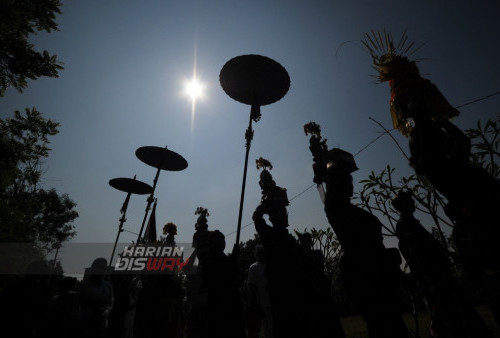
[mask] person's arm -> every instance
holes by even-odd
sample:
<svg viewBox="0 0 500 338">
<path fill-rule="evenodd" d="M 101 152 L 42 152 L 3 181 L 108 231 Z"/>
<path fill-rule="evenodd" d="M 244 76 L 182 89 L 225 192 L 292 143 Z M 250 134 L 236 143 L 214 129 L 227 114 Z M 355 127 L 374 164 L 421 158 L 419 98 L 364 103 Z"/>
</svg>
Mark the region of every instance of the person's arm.
<svg viewBox="0 0 500 338">
<path fill-rule="evenodd" d="M 325 198 L 325 212 L 328 220 L 334 231 L 339 235 L 338 231 L 342 228 L 344 223 L 349 221 L 351 214 L 352 205 L 350 201 L 353 192 L 352 187 L 352 177 L 349 172 L 338 169 L 337 172 L 330 172 L 327 183 L 327 190 Z"/>
<path fill-rule="evenodd" d="M 263 204 L 260 204 L 256 209 L 253 214 L 252 218 L 254 222 L 255 228 L 258 234 L 261 238 L 265 238 L 271 229 L 271 228 L 266 222 L 263 216 L 264 216 L 264 208 Z"/>
</svg>

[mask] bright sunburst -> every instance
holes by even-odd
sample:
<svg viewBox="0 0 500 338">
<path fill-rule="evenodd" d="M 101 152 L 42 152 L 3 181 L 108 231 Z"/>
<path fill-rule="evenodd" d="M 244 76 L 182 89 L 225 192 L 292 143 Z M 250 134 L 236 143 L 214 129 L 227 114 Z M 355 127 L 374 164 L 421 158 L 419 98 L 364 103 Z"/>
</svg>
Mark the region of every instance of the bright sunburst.
<svg viewBox="0 0 500 338">
<path fill-rule="evenodd" d="M 204 98 L 205 85 L 200 81 L 197 75 L 197 49 L 195 43 L 194 54 L 194 58 L 193 71 L 191 80 L 184 81 L 184 95 L 191 99 L 191 132 L 193 132 L 195 116 L 196 106 L 196 100 Z"/>
<path fill-rule="evenodd" d="M 196 66 L 195 66 L 192 79 L 190 81 L 186 81 L 184 85 L 184 94 L 191 99 L 191 130 L 193 130 L 195 117 L 196 103 L 197 99 L 202 99 L 204 96 L 204 85 L 200 82 L 196 76 Z"/>
<path fill-rule="evenodd" d="M 197 98 L 201 98 L 203 95 L 203 86 L 199 81 L 198 79 L 194 78 L 191 81 L 186 83 L 185 86 L 185 91 L 184 89 L 185 94 L 191 98 L 194 102 Z"/>
</svg>

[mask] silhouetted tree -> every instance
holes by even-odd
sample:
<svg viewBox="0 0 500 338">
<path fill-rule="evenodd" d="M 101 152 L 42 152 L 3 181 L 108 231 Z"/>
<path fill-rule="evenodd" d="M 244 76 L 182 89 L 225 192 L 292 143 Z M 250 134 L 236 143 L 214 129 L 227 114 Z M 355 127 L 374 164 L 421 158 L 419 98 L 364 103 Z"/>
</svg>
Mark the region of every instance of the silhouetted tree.
<svg viewBox="0 0 500 338">
<path fill-rule="evenodd" d="M 385 218 L 385 232 L 393 236 L 398 216 L 390 201 L 401 191 L 406 190 L 411 191 L 416 203 L 416 209 L 421 213 L 429 215 L 433 223 L 431 234 L 440 240 L 441 244 L 446 247 L 455 264 L 458 263 L 454 238 L 448 235 L 454 227 L 454 224 L 447 215 L 444 210 L 447 201 L 424 177 L 412 175 L 398 179 L 394 178 L 395 169 L 388 166 L 378 174 L 372 172 L 367 179 L 360 181 L 363 185 L 362 190 L 357 194 L 358 204 L 369 211 Z M 500 142 L 498 138 L 500 132 L 499 123 L 499 116 L 495 121 L 489 120 L 484 123 L 477 122 L 476 128 L 467 129 L 465 132 L 471 140 L 472 147 L 469 161 L 474 165 L 486 169 L 488 173 L 498 180 L 500 172 L 500 168 L 496 162 L 500 153 L 498 149 Z M 478 301 L 483 297 L 483 301 L 489 304 L 496 316 L 500 319 L 496 297 L 490 297 L 490 293 L 497 288 L 495 278 L 488 278 L 492 281 L 480 281 L 480 287 L 470 285 L 476 292 L 475 296 Z M 480 265 L 469 265 L 469 270 L 474 269 L 479 269 Z M 457 272 L 462 272 L 462 265 L 455 266 Z M 448 227 L 448 231 L 444 230 Z"/>
<path fill-rule="evenodd" d="M 500 167 L 496 162 L 496 160 L 500 155 L 499 147 L 500 143 L 499 133 L 500 135 L 500 116 L 496 116 L 496 120 L 489 120 L 482 126 L 481 121 L 478 121 L 476 128 L 466 129 L 465 131 L 466 135 L 470 138 L 472 143 L 471 156 L 471 162 L 476 165 L 485 168 L 493 177 L 498 178 L 500 177 Z"/>
<path fill-rule="evenodd" d="M 73 237 L 75 233 L 72 223 L 79 215 L 73 208 L 77 205 L 65 194 L 60 195 L 53 189 L 47 190 L 40 188 L 40 181 L 43 170 L 42 162 L 49 154 L 49 137 L 58 133 L 57 128 L 59 124 L 44 117 L 34 108 L 26 110 L 24 114 L 16 110 L 13 118 L 0 119 L 0 147 L 2 151 L 0 157 L 0 242 L 26 242 L 35 244 L 38 249 L 49 251 L 61 243 Z"/>
<path fill-rule="evenodd" d="M 362 190 L 355 195 L 359 205 L 377 216 L 383 216 L 387 221 L 384 225 L 385 235 L 394 236 L 398 215 L 390 201 L 402 190 L 411 191 L 416 203 L 416 211 L 429 215 L 433 222 L 432 233 L 438 236 L 444 246 L 448 248 L 453 248 L 453 240 L 445 234 L 446 227 L 453 228 L 453 223 L 445 213 L 443 209 L 447 200 L 423 177 L 411 175 L 397 179 L 394 176 L 395 168 L 388 166 L 378 174 L 372 171 L 368 178 L 360 181 L 363 185 Z M 498 148 L 500 144 L 500 128 L 498 124 L 500 117 L 495 120 L 487 120 L 483 128 L 478 120 L 476 128 L 466 129 L 466 134 L 473 141 L 470 162 L 484 168 L 495 178 L 500 178 L 500 166 L 494 161 L 500 154 Z"/>
<path fill-rule="evenodd" d="M 451 220 L 443 213 L 444 199 L 425 178 L 419 177 L 412 175 L 406 177 L 402 177 L 398 180 L 394 178 L 395 169 L 388 165 L 378 174 L 372 171 L 368 178 L 360 181 L 363 185 L 361 191 L 355 194 L 358 205 L 362 207 L 378 217 L 383 216 L 387 221 L 384 225 L 384 235 L 389 236 L 395 236 L 395 225 L 398 219 L 398 215 L 391 202 L 398 192 L 404 189 L 411 191 L 417 203 L 417 210 L 430 216 L 432 220 L 440 240 L 445 247 L 448 247 L 449 241 L 443 230 L 444 226 L 453 227 Z"/>
<path fill-rule="evenodd" d="M 3 96 L 7 88 L 14 87 L 20 92 L 27 87 L 27 79 L 36 79 L 41 76 L 58 77 L 58 70 L 64 69 L 55 56 L 46 51 L 39 52 L 34 49 L 34 45 L 28 42 L 29 36 L 40 31 L 50 32 L 59 29 L 54 17 L 60 13 L 61 2 L 57 0 L 0 0 L 0 96 Z"/>
<path fill-rule="evenodd" d="M 310 234 L 312 242 L 312 248 L 321 252 L 324 259 L 324 273 L 329 281 L 331 287 L 331 291 L 337 302 L 341 302 L 345 301 L 345 294 L 340 281 L 339 270 L 339 266 L 342 249 L 332 229 L 329 226 L 326 230 L 313 228 L 309 230 L 307 228 L 303 231 Z"/>
</svg>

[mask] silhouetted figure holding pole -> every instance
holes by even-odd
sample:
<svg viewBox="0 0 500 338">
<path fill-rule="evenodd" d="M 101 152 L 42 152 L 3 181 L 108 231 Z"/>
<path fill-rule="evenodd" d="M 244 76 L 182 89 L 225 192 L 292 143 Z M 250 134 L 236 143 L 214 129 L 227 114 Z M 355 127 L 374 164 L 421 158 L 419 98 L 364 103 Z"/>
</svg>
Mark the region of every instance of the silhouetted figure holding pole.
<svg viewBox="0 0 500 338">
<path fill-rule="evenodd" d="M 388 252 L 384 246 L 381 230 L 382 226 L 379 220 L 368 212 L 356 206 L 352 205 L 350 199 L 353 193 L 352 178 L 351 174 L 343 169 L 338 168 L 330 171 L 328 176 L 325 209 L 329 222 L 334 230 L 344 251 L 340 263 L 340 271 L 343 284 L 348 295 L 358 308 L 366 322 L 370 337 L 407 337 L 407 331 L 400 315 L 396 293 L 396 285 L 398 277 L 398 266 L 389 261 Z"/>
<path fill-rule="evenodd" d="M 459 115 L 459 111 L 449 104 L 445 97 L 433 83 L 420 75 L 416 62 L 408 58 L 415 50 L 404 33 L 398 44 L 394 41 L 390 32 L 373 32 L 365 34 L 363 42 L 370 52 L 380 82 L 388 81 L 391 89 L 390 108 L 394 128 L 399 130 L 404 136 L 408 137 L 411 154 L 410 163 L 417 175 L 424 176 L 449 201 L 445 208 L 446 213 L 455 224 L 452 234 L 460 260 L 472 280 L 488 275 L 500 276 L 500 250 L 497 240 L 500 236 L 500 219 L 498 209 L 500 202 L 500 183 L 484 169 L 469 163 L 471 148 L 470 139 L 460 130 L 448 120 Z"/>
<path fill-rule="evenodd" d="M 431 319 L 431 333 L 433 337 L 471 337 L 491 337 L 491 334 L 473 306 L 453 276 L 452 265 L 446 254 L 444 249 L 420 223 L 413 215 L 415 211 L 415 204 L 410 192 L 400 191 L 393 201 L 393 206 L 401 214 L 396 226 L 396 234 L 399 240 L 399 248 L 411 271 L 411 275 L 415 280 L 419 288 L 423 293 Z"/>
<path fill-rule="evenodd" d="M 259 184 L 262 190 L 262 202 L 256 209 L 253 215 L 256 230 L 265 249 L 266 255 L 267 273 L 269 280 L 269 294 L 271 302 L 274 328 L 274 337 L 310 337 L 311 321 L 310 306 L 314 306 L 308 296 L 310 287 L 304 274 L 305 268 L 303 251 L 295 239 L 288 233 L 288 214 L 286 208 L 289 204 L 286 189 L 277 186 L 267 168 L 273 168 L 269 162 L 261 158 L 257 162 L 257 168 L 264 168 L 260 176 Z M 268 225 L 264 219 L 263 215 L 268 215 L 272 226 Z"/>
<path fill-rule="evenodd" d="M 310 149 L 313 153 L 315 174 L 314 181 L 318 184 L 326 183 L 325 210 L 328 219 L 344 251 L 340 261 L 340 276 L 348 296 L 358 308 L 366 323 L 370 337 L 407 337 L 407 330 L 400 314 L 396 290 L 401 272 L 399 268 L 400 257 L 398 253 L 384 247 L 382 233 L 382 223 L 373 215 L 350 202 L 353 194 L 352 172 L 358 169 L 351 154 L 337 148 L 326 152 L 326 140 L 321 141 L 320 126 L 312 122 L 305 126 L 306 135 L 312 133 L 310 140 Z"/>
<path fill-rule="evenodd" d="M 461 260 L 468 272 L 476 276 L 490 269 L 499 272 L 499 261 L 500 251 L 496 242 L 500 232 L 500 222 L 497 208 L 500 204 L 500 185 L 485 169 L 471 165 L 468 161 L 470 150 L 470 140 L 455 126 L 447 120 L 434 121 L 421 107 L 415 106 L 412 114 L 415 125 L 410 134 L 410 148 L 411 154 L 410 163 L 418 175 L 425 176 L 448 201 L 445 210 L 447 214 L 454 222 L 453 236 Z"/>
</svg>

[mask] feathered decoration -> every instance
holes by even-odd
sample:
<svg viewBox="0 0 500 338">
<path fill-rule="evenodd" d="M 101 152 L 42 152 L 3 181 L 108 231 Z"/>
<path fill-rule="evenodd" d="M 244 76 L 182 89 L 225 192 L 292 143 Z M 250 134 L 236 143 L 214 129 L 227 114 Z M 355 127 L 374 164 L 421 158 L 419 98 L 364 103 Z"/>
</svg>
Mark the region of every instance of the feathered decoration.
<svg viewBox="0 0 500 338">
<path fill-rule="evenodd" d="M 268 170 L 272 170 L 273 167 L 271 163 L 267 160 L 261 157 L 259 157 L 256 161 L 256 165 L 257 169 L 264 168 L 265 170 L 270 169 Z"/>
<path fill-rule="evenodd" d="M 410 61 L 408 57 L 414 54 L 422 45 L 416 47 L 414 42 L 409 42 L 405 31 L 396 45 L 392 35 L 384 29 L 383 34 L 378 31 L 367 32 L 362 42 L 369 51 L 372 59 L 374 68 L 378 73 L 376 77 L 379 82 L 388 81 L 391 87 L 390 110 L 394 128 L 399 130 L 404 136 L 409 136 L 413 127 L 413 119 L 412 112 L 416 112 L 418 106 L 419 112 L 424 111 L 432 120 L 448 119 L 456 116 L 460 113 L 451 106 L 436 86 L 427 79 L 421 77 L 415 61 Z"/>
<path fill-rule="evenodd" d="M 309 134 L 313 135 L 318 138 L 321 138 L 321 129 L 320 125 L 312 121 L 304 125 L 304 131 L 306 136 Z"/>
<path fill-rule="evenodd" d="M 261 187 L 262 195 L 261 202 L 265 202 L 278 203 L 285 206 L 290 205 L 287 196 L 286 189 L 281 187 L 277 186 L 271 174 L 268 170 L 272 169 L 271 163 L 267 160 L 261 157 L 256 160 L 257 165 L 257 169 L 264 168 L 260 175 L 259 186 Z"/>
<path fill-rule="evenodd" d="M 197 215 L 201 215 L 206 217 L 209 216 L 208 210 L 207 209 L 202 207 L 198 207 L 195 212 L 194 214 Z"/>
<path fill-rule="evenodd" d="M 208 225 L 207 218 L 209 214 L 207 209 L 202 207 L 198 207 L 195 212 L 195 215 L 199 215 L 195 224 L 195 227 L 196 231 L 203 231 L 208 229 Z"/>
<path fill-rule="evenodd" d="M 166 234 L 177 235 L 177 226 L 172 222 L 168 222 L 170 223 L 165 224 L 163 228 L 163 234 L 166 235 Z"/>
<path fill-rule="evenodd" d="M 310 148 L 311 152 L 315 161 L 319 160 L 328 149 L 327 143 L 327 139 L 322 139 L 321 133 L 321 129 L 320 125 L 312 121 L 304 125 L 304 129 L 305 135 L 311 134 L 310 143 Z"/>
<path fill-rule="evenodd" d="M 260 175 L 260 179 L 259 184 L 262 190 L 264 195 L 268 195 L 265 192 L 272 188 L 273 188 L 277 185 L 276 184 L 271 174 L 267 169 L 272 170 L 272 164 L 267 160 L 261 157 L 259 157 L 256 161 L 256 165 L 257 169 L 259 169 L 263 168 L 263 170 Z"/>
</svg>

